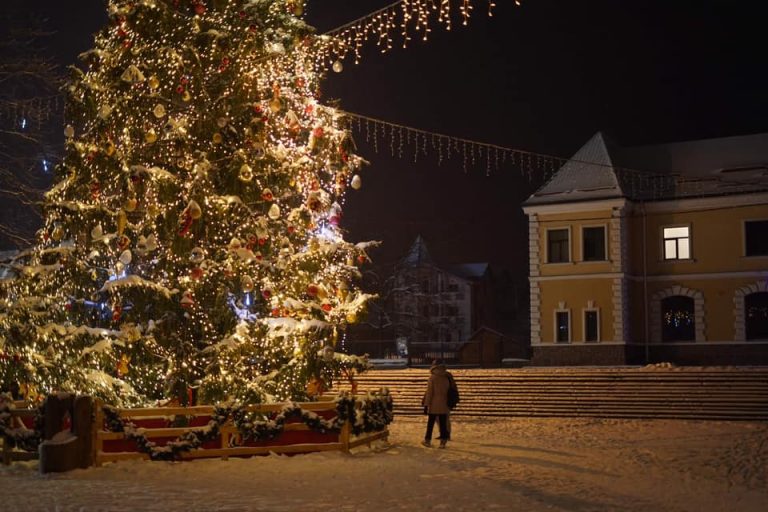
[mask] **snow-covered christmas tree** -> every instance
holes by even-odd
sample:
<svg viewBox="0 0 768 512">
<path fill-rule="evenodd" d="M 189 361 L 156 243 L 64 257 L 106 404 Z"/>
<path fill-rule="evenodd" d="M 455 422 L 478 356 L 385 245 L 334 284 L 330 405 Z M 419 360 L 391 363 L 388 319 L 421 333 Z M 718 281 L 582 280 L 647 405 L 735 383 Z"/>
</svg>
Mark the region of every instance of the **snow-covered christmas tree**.
<svg viewBox="0 0 768 512">
<path fill-rule="evenodd" d="M 301 0 L 109 0 L 109 25 L 97 35 L 94 49 L 82 55 L 86 68 L 74 70 L 69 94 L 65 157 L 45 202 L 46 221 L 37 247 L 15 260 L 16 277 L 0 294 L 0 379 L 5 386 L 19 385 L 25 395 L 60 390 L 94 394 L 116 404 L 140 404 L 170 398 L 186 404 L 192 388 L 206 404 L 232 398 L 247 403 L 305 398 L 307 385 L 330 370 L 327 366 L 356 364 L 332 353 L 337 335 L 358 315 L 369 297 L 354 286 L 367 246 L 346 243 L 338 226 L 346 187 L 358 188 L 361 158 L 353 154 L 354 144 L 338 112 L 316 101 L 321 76 L 311 50 L 317 38 L 301 19 Z"/>
</svg>

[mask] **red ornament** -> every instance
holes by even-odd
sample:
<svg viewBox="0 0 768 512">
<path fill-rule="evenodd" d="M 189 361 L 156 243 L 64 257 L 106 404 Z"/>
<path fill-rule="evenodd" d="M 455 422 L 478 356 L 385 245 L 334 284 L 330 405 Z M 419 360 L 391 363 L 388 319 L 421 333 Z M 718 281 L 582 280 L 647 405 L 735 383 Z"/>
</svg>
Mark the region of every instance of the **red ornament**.
<svg viewBox="0 0 768 512">
<path fill-rule="evenodd" d="M 198 15 L 202 15 L 206 12 L 206 8 L 204 4 L 203 3 L 199 3 L 195 5 L 194 9 L 196 14 Z"/>
<path fill-rule="evenodd" d="M 318 295 L 319 289 L 317 285 L 311 284 L 307 287 L 307 294 L 313 297 Z"/>
<path fill-rule="evenodd" d="M 246 12 L 241 10 L 239 13 L 240 18 L 243 19 L 247 16 L 247 14 Z"/>
<path fill-rule="evenodd" d="M 65 308 L 67 311 L 71 311 L 73 307 L 73 306 L 72 302 L 68 302 L 65 304 Z"/>
<path fill-rule="evenodd" d="M 178 85 L 176 88 L 176 92 L 179 94 L 183 94 L 185 90 L 184 86 L 182 85 Z"/>
<path fill-rule="evenodd" d="M 265 245 L 267 240 L 264 238 L 259 238 L 258 240 L 258 244 L 259 246 L 263 246 Z"/>
<path fill-rule="evenodd" d="M 262 199 L 266 201 L 273 201 L 274 197 L 272 192 L 268 189 L 265 189 L 262 193 Z"/>
<path fill-rule="evenodd" d="M 116 323 L 120 321 L 122 313 L 122 308 L 120 305 L 116 305 L 113 307 L 112 320 L 112 321 Z"/>
<path fill-rule="evenodd" d="M 190 272 L 190 277 L 195 280 L 200 280 L 204 275 L 204 271 L 203 269 L 199 267 L 194 267 Z"/>
<path fill-rule="evenodd" d="M 313 136 L 316 138 L 322 138 L 324 135 L 324 129 L 321 127 L 316 127 L 313 131 Z"/>
<path fill-rule="evenodd" d="M 254 33 L 258 30 L 256 25 L 255 24 L 251 24 L 249 27 L 249 31 L 252 33 Z"/>
<path fill-rule="evenodd" d="M 295 227 L 293 225 L 289 225 L 287 228 L 288 233 L 291 234 L 295 232 Z"/>
<path fill-rule="evenodd" d="M 278 308 L 273 308 L 271 312 L 271 313 L 273 317 L 277 317 L 280 316 L 280 309 Z"/>
<path fill-rule="evenodd" d="M 327 303 L 323 303 L 321 306 L 322 310 L 325 312 L 329 312 L 333 309 L 332 308 L 331 304 Z"/>
<path fill-rule="evenodd" d="M 261 105 L 259 104 L 254 104 L 253 106 L 253 110 L 255 114 L 261 114 L 263 113 L 263 109 Z"/>
<path fill-rule="evenodd" d="M 266 299 L 270 299 L 272 295 L 272 293 L 270 289 L 263 289 L 262 292 L 262 296 Z"/>
<path fill-rule="evenodd" d="M 358 255 L 357 259 L 358 263 L 362 265 L 363 264 L 366 262 L 366 257 L 363 255 Z"/>
</svg>

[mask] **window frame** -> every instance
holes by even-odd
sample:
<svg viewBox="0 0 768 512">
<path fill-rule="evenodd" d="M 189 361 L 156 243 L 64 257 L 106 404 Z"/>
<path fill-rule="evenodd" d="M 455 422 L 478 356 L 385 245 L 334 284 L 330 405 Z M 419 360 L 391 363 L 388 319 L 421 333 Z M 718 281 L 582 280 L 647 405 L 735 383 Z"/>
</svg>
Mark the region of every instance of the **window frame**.
<svg viewBox="0 0 768 512">
<path fill-rule="evenodd" d="M 661 261 L 666 262 L 693 261 L 694 257 L 693 252 L 693 243 L 692 223 L 683 223 L 664 225 L 660 226 L 659 230 L 660 236 L 660 245 Z M 664 229 L 672 229 L 675 228 L 688 228 L 688 244 L 689 256 L 686 258 L 674 257 L 676 258 L 666 258 L 666 243 L 667 239 L 664 234 Z M 681 238 L 674 237 L 668 240 L 680 240 Z M 679 255 L 679 245 L 676 245 L 676 249 Z"/>
<path fill-rule="evenodd" d="M 571 225 L 566 226 L 550 227 L 545 228 L 545 237 L 544 244 L 545 254 L 544 263 L 550 265 L 558 265 L 569 264 L 573 262 L 572 245 L 573 239 Z M 550 254 L 549 233 L 552 231 L 563 231 L 564 229 L 567 233 L 568 237 L 567 246 L 568 251 L 567 254 L 567 261 L 550 262 Z"/>
<path fill-rule="evenodd" d="M 747 254 L 747 222 L 768 222 L 768 218 L 751 218 L 749 219 L 742 219 L 741 225 L 742 227 L 742 256 L 748 258 L 768 258 L 768 253 L 764 254 L 750 255 Z"/>
<path fill-rule="evenodd" d="M 609 261 L 608 236 L 608 225 L 604 223 L 602 224 L 590 224 L 581 226 L 581 262 L 588 263 L 600 263 Z M 592 260 L 586 260 L 585 255 L 585 238 L 584 234 L 585 230 L 591 228 L 603 228 L 603 249 L 604 251 L 602 259 Z"/>
<path fill-rule="evenodd" d="M 553 344 L 568 344 L 572 343 L 572 317 L 570 308 L 556 308 L 553 312 Z M 568 335 L 568 339 L 564 341 L 559 341 L 558 336 L 558 313 L 564 313 L 567 315 Z"/>
<path fill-rule="evenodd" d="M 586 343 L 599 343 L 601 340 L 601 328 L 600 324 L 601 320 L 600 308 L 596 307 L 587 307 L 582 309 L 582 340 Z M 587 322 L 586 320 L 588 312 L 592 312 L 596 313 L 596 340 L 587 340 Z"/>
</svg>

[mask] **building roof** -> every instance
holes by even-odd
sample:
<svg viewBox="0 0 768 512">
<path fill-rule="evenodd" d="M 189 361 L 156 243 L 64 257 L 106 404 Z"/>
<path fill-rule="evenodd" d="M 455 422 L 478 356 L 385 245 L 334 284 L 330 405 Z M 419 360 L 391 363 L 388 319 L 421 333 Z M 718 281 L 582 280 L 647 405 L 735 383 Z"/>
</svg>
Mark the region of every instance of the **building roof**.
<svg viewBox="0 0 768 512">
<path fill-rule="evenodd" d="M 464 264 L 460 264 L 446 265 L 442 267 L 445 271 L 466 279 L 478 279 L 483 277 L 489 269 L 489 263 L 466 263 Z"/>
<path fill-rule="evenodd" d="M 421 235 L 418 235 L 405 257 L 400 262 L 407 267 L 415 267 L 423 265 L 428 265 L 435 268 L 438 268 L 455 276 L 461 278 L 468 280 L 478 279 L 483 277 L 488 272 L 489 264 L 484 262 L 472 263 L 465 263 L 445 265 L 437 265 L 431 257 L 425 241 Z"/>
<path fill-rule="evenodd" d="M 421 235 L 418 235 L 405 257 L 403 258 L 402 263 L 409 266 L 415 266 L 423 264 L 433 264 L 433 263 L 425 242 Z"/>
<path fill-rule="evenodd" d="M 625 148 L 612 144 L 599 131 L 555 173 L 552 178 L 526 201 L 524 205 L 533 205 L 615 198 L 624 198 L 647 201 L 768 191 L 768 133 Z"/>
</svg>

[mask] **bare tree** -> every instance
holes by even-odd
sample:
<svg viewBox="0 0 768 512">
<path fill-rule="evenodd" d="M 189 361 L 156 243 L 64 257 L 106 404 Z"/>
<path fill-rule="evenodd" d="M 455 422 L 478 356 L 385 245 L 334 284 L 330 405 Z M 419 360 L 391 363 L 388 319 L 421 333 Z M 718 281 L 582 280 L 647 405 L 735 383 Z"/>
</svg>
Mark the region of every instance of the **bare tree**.
<svg viewBox="0 0 768 512">
<path fill-rule="evenodd" d="M 63 101 L 59 91 L 62 81 L 55 64 L 45 56 L 43 43 L 50 34 L 42 29 L 43 22 L 20 1 L 10 0 L 0 15 L 0 249 L 21 248 L 31 245 L 35 232 L 42 223 L 40 204 L 42 194 L 49 184 L 57 156 L 57 142 L 60 138 Z"/>
</svg>

